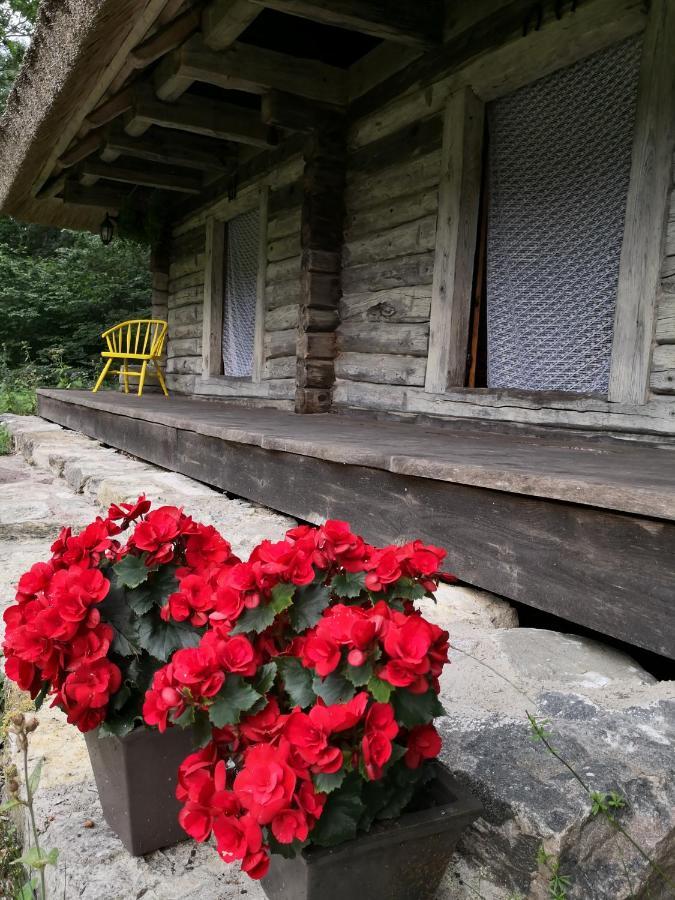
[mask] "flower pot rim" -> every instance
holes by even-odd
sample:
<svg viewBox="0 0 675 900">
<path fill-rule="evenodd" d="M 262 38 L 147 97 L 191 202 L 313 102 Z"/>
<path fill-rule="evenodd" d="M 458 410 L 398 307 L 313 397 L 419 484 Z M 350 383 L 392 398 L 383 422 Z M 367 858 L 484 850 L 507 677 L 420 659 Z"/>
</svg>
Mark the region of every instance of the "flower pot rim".
<svg viewBox="0 0 675 900">
<path fill-rule="evenodd" d="M 439 760 L 434 760 L 431 765 L 434 771 L 433 781 L 439 782 L 452 792 L 454 799 L 448 802 L 412 812 L 404 813 L 397 818 L 383 821 L 383 827 L 376 830 L 360 834 L 355 838 L 332 847 L 310 846 L 302 851 L 302 857 L 309 866 L 320 866 L 333 861 L 335 856 L 343 853 L 350 856 L 361 855 L 382 844 L 390 843 L 395 834 L 396 839 L 405 840 L 408 833 L 413 832 L 417 838 L 437 833 L 440 829 L 439 823 L 450 822 L 470 825 L 483 811 L 483 804 L 466 787 L 462 786 L 446 765 Z"/>
</svg>

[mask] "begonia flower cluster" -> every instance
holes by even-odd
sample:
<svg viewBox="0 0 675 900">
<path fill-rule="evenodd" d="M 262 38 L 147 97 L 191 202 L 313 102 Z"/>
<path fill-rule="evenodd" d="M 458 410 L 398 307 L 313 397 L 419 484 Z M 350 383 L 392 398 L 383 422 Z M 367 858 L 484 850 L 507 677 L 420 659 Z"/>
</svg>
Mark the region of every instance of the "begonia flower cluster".
<svg viewBox="0 0 675 900">
<path fill-rule="evenodd" d="M 15 603 L 3 614 L 6 627 L 4 646 L 6 675 L 40 702 L 46 696 L 65 711 L 69 722 L 85 733 L 107 721 L 113 733 L 123 734 L 142 722 L 140 715 L 145 686 L 138 683 L 138 672 L 142 669 L 152 675 L 178 646 L 198 643 L 207 619 L 205 611 L 213 608 L 217 577 L 239 562 L 228 544 L 213 527 L 200 525 L 175 507 L 165 506 L 151 511 L 151 503 L 142 496 L 136 503 L 115 505 L 77 534 L 65 527 L 54 543 L 49 561 L 35 563 L 19 580 Z M 208 601 L 201 600 L 194 580 L 207 584 Z"/>
<path fill-rule="evenodd" d="M 210 592 L 180 590 L 181 616 L 206 615 L 209 624 L 197 646 L 178 650 L 167 665 L 155 673 L 143 707 L 145 722 L 164 731 L 175 724 L 192 726 L 202 745 L 180 767 L 177 796 L 181 804 L 180 823 L 187 833 L 200 843 L 213 837 L 218 854 L 227 862 L 237 861 L 252 878 L 264 878 L 272 852 L 293 855 L 309 843 L 330 847 L 368 829 L 374 820 L 398 815 L 430 773 L 426 763 L 439 755 L 442 743 L 432 720 L 444 712 L 438 700 L 440 674 L 448 658 L 448 634 L 415 610 L 414 601 L 433 594 L 440 578 L 444 551 L 417 541 L 398 547 L 376 548 L 368 544 L 344 522 L 330 521 L 319 527 L 302 526 L 292 529 L 281 543 L 261 542 L 246 561 L 219 568 L 209 575 Z M 172 616 L 178 600 L 168 600 Z"/>
</svg>

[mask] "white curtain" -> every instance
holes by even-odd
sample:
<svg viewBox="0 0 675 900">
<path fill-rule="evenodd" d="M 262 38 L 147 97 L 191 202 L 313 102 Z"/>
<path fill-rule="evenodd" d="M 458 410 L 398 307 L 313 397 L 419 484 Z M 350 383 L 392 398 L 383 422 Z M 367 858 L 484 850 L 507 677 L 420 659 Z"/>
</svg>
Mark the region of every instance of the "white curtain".
<svg viewBox="0 0 675 900">
<path fill-rule="evenodd" d="M 259 240 L 259 210 L 254 210 L 231 219 L 227 226 L 223 323 L 223 338 L 222 342 L 224 375 L 234 377 L 246 377 L 252 375 L 256 308 Z"/>
<path fill-rule="evenodd" d="M 489 149 L 489 206 L 487 264 L 488 381 L 489 387 L 607 393 L 620 251 L 623 234 L 642 39 L 633 38 L 544 78 L 490 104 L 488 111 Z"/>
</svg>

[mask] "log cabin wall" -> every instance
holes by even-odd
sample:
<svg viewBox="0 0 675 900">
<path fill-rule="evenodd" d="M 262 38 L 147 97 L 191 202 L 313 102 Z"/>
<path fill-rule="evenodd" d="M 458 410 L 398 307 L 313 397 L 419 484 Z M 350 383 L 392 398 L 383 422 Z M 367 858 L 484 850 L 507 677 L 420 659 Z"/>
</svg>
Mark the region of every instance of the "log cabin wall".
<svg viewBox="0 0 675 900">
<path fill-rule="evenodd" d="M 655 343 L 651 370 L 650 385 L 653 392 L 660 395 L 675 395 L 675 156 L 673 157 L 672 183 L 669 202 L 664 251 L 656 316 Z"/>
</svg>

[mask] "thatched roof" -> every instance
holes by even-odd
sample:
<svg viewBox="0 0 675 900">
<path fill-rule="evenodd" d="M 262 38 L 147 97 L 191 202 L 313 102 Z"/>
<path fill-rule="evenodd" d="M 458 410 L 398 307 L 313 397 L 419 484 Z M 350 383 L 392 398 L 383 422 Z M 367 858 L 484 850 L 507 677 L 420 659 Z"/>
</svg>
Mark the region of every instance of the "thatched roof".
<svg viewBox="0 0 675 900">
<path fill-rule="evenodd" d="M 42 0 L 34 37 L 0 123 L 0 213 L 9 214 L 23 221 L 66 227 L 97 229 L 101 211 L 91 207 L 67 206 L 55 199 L 35 199 L 34 192 L 36 185 L 76 135 L 87 113 L 97 104 L 124 61 L 127 45 L 132 46 L 145 32 L 163 6 L 164 0 Z"/>
</svg>

